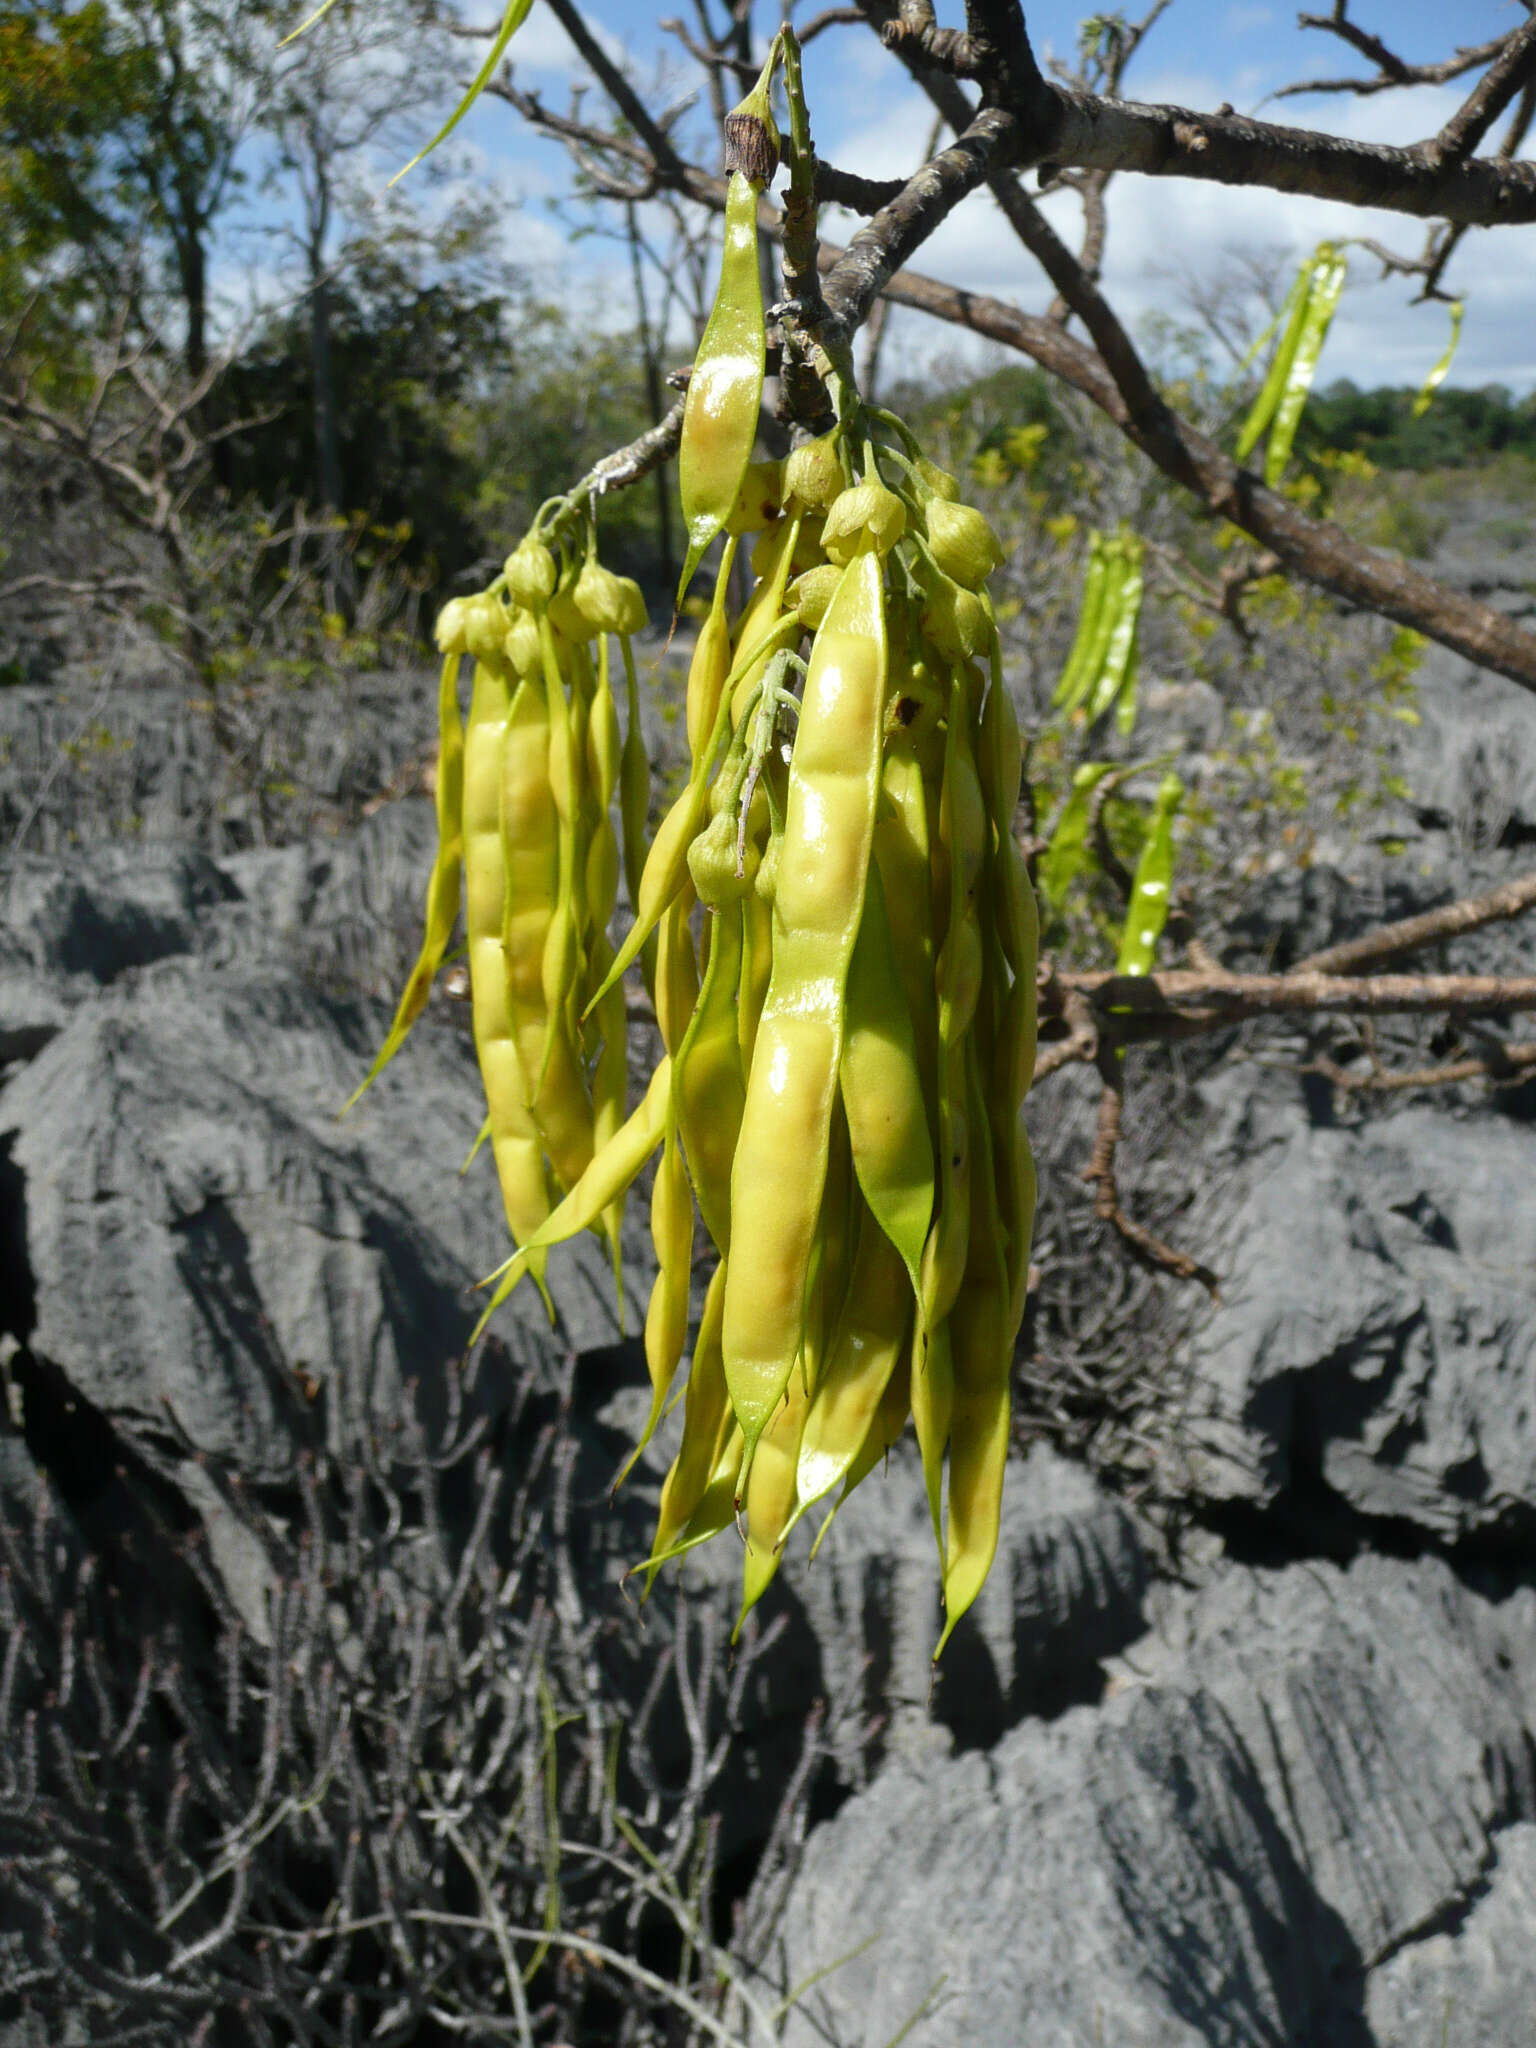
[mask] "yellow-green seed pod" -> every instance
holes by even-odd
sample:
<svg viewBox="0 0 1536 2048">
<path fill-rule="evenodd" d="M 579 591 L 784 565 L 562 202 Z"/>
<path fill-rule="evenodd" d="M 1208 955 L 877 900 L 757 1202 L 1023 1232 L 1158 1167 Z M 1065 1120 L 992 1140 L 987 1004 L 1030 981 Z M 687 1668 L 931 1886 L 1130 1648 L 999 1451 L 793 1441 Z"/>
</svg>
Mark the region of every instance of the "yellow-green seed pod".
<svg viewBox="0 0 1536 2048">
<path fill-rule="evenodd" d="M 554 556 L 541 542 L 526 538 L 503 564 L 508 592 L 518 604 L 531 609 L 543 606 L 553 596 L 558 580 L 558 571 Z"/>
<path fill-rule="evenodd" d="M 452 599 L 445 604 L 439 614 L 434 629 L 437 648 L 445 655 L 455 654 L 462 655 L 469 651 L 466 633 L 466 599 Z"/>
<path fill-rule="evenodd" d="M 829 561 L 842 567 L 868 544 L 883 556 L 888 553 L 906 530 L 906 509 L 900 497 L 875 478 L 871 478 L 842 491 L 828 512 L 822 534 L 822 547 Z"/>
<path fill-rule="evenodd" d="M 1004 549 L 990 523 L 976 507 L 935 498 L 925 507 L 929 548 L 939 568 L 967 591 L 978 592 L 1004 557 Z"/>
<path fill-rule="evenodd" d="M 784 497 L 783 466 L 778 460 L 749 461 L 734 501 L 725 519 L 725 530 L 732 535 L 761 531 L 779 519 Z"/>
<path fill-rule="evenodd" d="M 842 571 L 829 563 L 823 563 L 795 578 L 785 593 L 786 606 L 793 609 L 806 627 L 813 630 L 819 627 L 838 585 Z"/>
<path fill-rule="evenodd" d="M 595 559 L 587 559 L 575 583 L 573 595 L 575 606 L 591 629 L 599 633 L 635 633 L 648 622 L 643 596 L 633 579 L 616 575 Z"/>
<path fill-rule="evenodd" d="M 827 512 L 846 486 L 835 433 L 829 433 L 794 448 L 784 462 L 784 490 L 786 495 L 807 511 Z"/>
</svg>

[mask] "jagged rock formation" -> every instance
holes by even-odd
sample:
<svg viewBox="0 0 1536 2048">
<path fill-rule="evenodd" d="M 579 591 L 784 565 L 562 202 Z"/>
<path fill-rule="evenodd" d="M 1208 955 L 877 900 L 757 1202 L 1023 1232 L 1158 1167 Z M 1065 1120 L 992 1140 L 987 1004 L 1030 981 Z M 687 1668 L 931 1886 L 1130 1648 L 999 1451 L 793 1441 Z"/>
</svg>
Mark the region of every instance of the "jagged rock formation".
<svg viewBox="0 0 1536 2048">
<path fill-rule="evenodd" d="M 1226 1283 L 1178 1356 L 1164 1492 L 1183 1490 L 1177 1546 L 1085 1471 L 1038 1444 L 1012 1474 L 997 1569 L 931 1685 L 938 1584 L 921 1480 L 906 1456 L 868 1483 L 807 1567 L 804 1526 L 761 1610 L 774 1654 L 740 1664 L 731 1755 L 709 1784 L 713 1853 L 743 1890 L 802 1757 L 807 1711 L 820 1700 L 865 1734 L 821 1755 L 816 1825 L 779 1920 L 784 1989 L 876 1937 L 817 1984 L 786 2041 L 883 2044 L 918 2011 L 910 2043 L 1367 2048 L 1523 2042 L 1534 1989 L 1528 1931 L 1536 1890 L 1536 1579 L 1536 1248 L 1530 1091 L 1341 1105 L 1303 1078 L 1216 1065 L 1198 1083 L 1191 1126 L 1209 1195 L 1192 1224 Z M 663 1584 L 651 1632 L 631 1624 L 619 1580 L 646 1552 L 667 1434 L 610 1506 L 644 1374 L 595 1244 L 555 1259 L 556 1328 L 526 1289 L 471 1372 L 459 1368 L 481 1278 L 506 1241 L 487 1160 L 457 1177 L 480 1117 L 463 1005 L 436 1001 L 404 1054 L 344 1123 L 335 1112 L 367 1064 L 414 943 L 432 811 L 419 798 L 388 806 L 347 836 L 229 853 L 153 844 L 12 855 L 0 876 L 0 1513 L 18 1541 L 48 1509 L 61 1574 L 115 1558 L 144 1603 L 157 1529 L 207 1542 L 208 1585 L 178 1566 L 156 1590 L 189 1643 L 227 1611 L 259 1643 L 290 1590 L 281 1545 L 253 1535 L 243 1496 L 283 1535 L 302 1525 L 315 1457 L 471 1426 L 491 1473 L 514 1479 L 544 1439 L 516 1405 L 533 1383 L 546 1419 L 573 1385 L 577 1407 L 561 1498 L 579 1599 L 597 1616 L 589 1678 L 648 1741 L 660 1798 L 693 1768 L 687 1707 L 656 1646 L 685 1612 L 699 1659 L 725 1674 L 741 1559 L 727 1536 Z M 1434 838 L 1366 890 L 1325 869 L 1259 892 L 1234 944 L 1279 960 L 1496 878 L 1508 854 L 1455 855 Z M 0 1878 L 23 1828 L 23 1679 L 0 1681 Z M 0 1934 L 0 2040 L 32 2041 L 22 1995 L 29 1933 Z M 1471 969 L 1530 971 L 1532 937 L 1514 925 L 1479 933 L 1456 958 Z M 439 1538 L 449 1579 L 477 1502 L 461 1487 Z M 649 1237 L 638 1202 L 629 1227 L 633 1298 L 646 1287 Z M 145 1770 L 165 1778 L 177 1735 L 162 1717 Z"/>
</svg>

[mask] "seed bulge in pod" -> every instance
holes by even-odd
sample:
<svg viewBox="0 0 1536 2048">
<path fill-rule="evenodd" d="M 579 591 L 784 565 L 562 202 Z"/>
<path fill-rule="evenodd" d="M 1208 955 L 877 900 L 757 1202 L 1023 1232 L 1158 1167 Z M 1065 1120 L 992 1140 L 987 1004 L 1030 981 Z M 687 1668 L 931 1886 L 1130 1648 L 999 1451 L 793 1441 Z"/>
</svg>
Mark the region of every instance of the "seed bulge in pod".
<svg viewBox="0 0 1536 2048">
<path fill-rule="evenodd" d="M 618 576 L 593 558 L 585 562 L 574 586 L 574 604 L 594 633 L 632 633 L 643 629 L 647 617 L 643 596 L 632 578 Z"/>
<path fill-rule="evenodd" d="M 773 524 L 779 517 L 784 498 L 783 465 L 777 461 L 757 461 L 748 464 L 740 487 L 725 522 L 725 530 L 733 536 L 758 531 Z"/>
<path fill-rule="evenodd" d="M 829 561 L 842 567 L 858 553 L 866 538 L 882 556 L 889 552 L 906 529 L 906 510 L 900 498 L 877 479 L 871 478 L 842 491 L 827 514 L 821 542 Z"/>
<path fill-rule="evenodd" d="M 446 655 L 457 653 L 462 655 L 468 651 L 466 632 L 466 599 L 452 599 L 445 604 L 439 613 L 435 624 L 434 633 L 439 651 Z"/>
<path fill-rule="evenodd" d="M 531 612 L 520 608 L 513 615 L 512 623 L 505 636 L 505 650 L 515 672 L 521 677 L 538 671 L 541 658 L 541 650 L 537 624 Z"/>
<path fill-rule="evenodd" d="M 535 608 L 546 604 L 555 591 L 558 580 L 557 564 L 550 550 L 538 541 L 526 538 L 505 560 L 504 572 L 509 593 L 517 603 L 528 608 Z"/>
<path fill-rule="evenodd" d="M 841 579 L 842 571 L 829 563 L 824 563 L 797 576 L 786 590 L 786 605 L 794 609 L 803 624 L 812 631 L 820 626 Z"/>
<path fill-rule="evenodd" d="M 505 658 L 505 640 L 508 624 L 508 614 L 497 598 L 483 593 L 466 600 L 465 635 L 468 652 L 480 661 L 499 661 Z"/>
<path fill-rule="evenodd" d="M 775 834 L 770 839 L 761 857 L 754 884 L 756 893 L 763 901 L 771 904 L 775 897 L 782 844 L 782 834 Z"/>
<path fill-rule="evenodd" d="M 968 591 L 978 591 L 1002 560 L 1005 552 L 992 526 L 976 507 L 935 498 L 924 508 L 930 550 L 939 568 Z"/>
<path fill-rule="evenodd" d="M 786 496 L 808 511 L 826 512 L 845 488 L 844 474 L 837 450 L 835 433 L 829 433 L 804 443 L 791 451 L 784 463 L 784 487 Z"/>
</svg>

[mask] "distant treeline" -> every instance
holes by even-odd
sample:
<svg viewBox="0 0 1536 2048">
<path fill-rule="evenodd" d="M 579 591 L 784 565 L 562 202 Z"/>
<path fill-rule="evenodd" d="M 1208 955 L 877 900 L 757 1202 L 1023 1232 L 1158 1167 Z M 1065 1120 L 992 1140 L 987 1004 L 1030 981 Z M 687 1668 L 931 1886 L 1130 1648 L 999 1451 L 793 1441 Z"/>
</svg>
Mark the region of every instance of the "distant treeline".
<svg viewBox="0 0 1536 2048">
<path fill-rule="evenodd" d="M 1416 389 L 1384 387 L 1364 391 L 1348 380 L 1338 380 L 1310 398 L 1299 442 L 1303 450 L 1359 451 L 1383 469 L 1424 470 L 1473 464 L 1514 450 L 1536 458 L 1536 393 L 1517 399 L 1506 386 L 1491 384 L 1478 388 L 1443 386 L 1420 416 L 1414 417 Z"/>
</svg>

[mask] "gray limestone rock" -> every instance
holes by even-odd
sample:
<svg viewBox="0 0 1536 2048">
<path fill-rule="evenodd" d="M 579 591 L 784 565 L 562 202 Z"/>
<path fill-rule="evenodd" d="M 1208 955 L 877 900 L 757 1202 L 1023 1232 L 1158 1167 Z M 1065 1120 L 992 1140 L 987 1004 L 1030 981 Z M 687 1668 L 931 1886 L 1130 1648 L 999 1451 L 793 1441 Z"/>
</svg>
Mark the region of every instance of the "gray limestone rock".
<svg viewBox="0 0 1536 2048">
<path fill-rule="evenodd" d="M 1507 1828 L 1494 1839 L 1495 1861 L 1467 1909 L 1405 1947 L 1371 1974 L 1367 1988 L 1367 2013 L 1375 2039 L 1385 2048 L 1454 2044 L 1454 2048 L 1516 2048 L 1531 2038 L 1536 2010 L 1536 1948 L 1531 1940 L 1536 1921 L 1536 1827 L 1525 1821 Z"/>
<path fill-rule="evenodd" d="M 476 1135 L 479 1113 L 472 1053 L 463 1034 L 426 1023 L 346 1123 L 335 1119 L 383 1030 L 384 1011 L 333 999 L 294 981 L 194 973 L 172 961 L 165 971 L 83 1009 L 0 1095 L 0 1120 L 35 1303 L 35 1325 L 20 1334 L 113 1423 L 169 1451 L 181 1438 L 261 1485 L 288 1480 L 300 1441 L 295 1411 L 316 1403 L 334 1449 L 365 1423 L 399 1416 L 414 1384 L 430 1418 L 479 1311 L 472 1284 L 505 1256 L 507 1238 L 487 1154 L 463 1180 L 455 1172 Z M 590 1347 L 618 1336 L 611 1281 L 596 1247 L 572 1247 L 556 1272 L 567 1324 L 554 1338 L 532 1289 L 515 1298 L 495 1327 L 515 1355 Z"/>
<path fill-rule="evenodd" d="M 1371 2048 L 1364 2006 L 1369 1966 L 1476 1899 L 1493 1866 L 1498 1829 L 1532 1812 L 1530 1696 L 1521 1681 L 1536 1642 L 1536 1595 L 1495 1606 L 1466 1591 L 1443 1564 L 1367 1559 L 1350 1571 L 1302 1564 L 1271 1573 L 1231 1570 L 1174 1604 L 1160 1633 L 1128 1652 L 1106 1705 L 1016 1727 L 987 1756 L 902 1755 L 814 1836 L 785 1918 L 785 1984 L 849 1956 L 811 1991 L 787 2035 L 793 2048 L 824 2039 L 881 2044 L 920 2012 L 906 2040 L 918 2048 L 964 2039 L 970 2048 L 1071 2048 L 1101 2040 L 1154 2048 Z"/>
<path fill-rule="evenodd" d="M 1224 1275 L 1223 1298 L 1193 1338 L 1187 1438 L 1193 1484 L 1206 1498 L 1262 1504 L 1320 1483 L 1362 1514 L 1405 1519 L 1447 1540 L 1495 1528 L 1536 1510 L 1536 1206 L 1523 1199 L 1536 1149 L 1530 1129 L 1519 1121 L 1425 1104 L 1349 1128 L 1313 1125 L 1296 1091 L 1258 1086 L 1247 1068 L 1207 1083 L 1208 1141 L 1236 1163 L 1212 1261 Z"/>
</svg>

